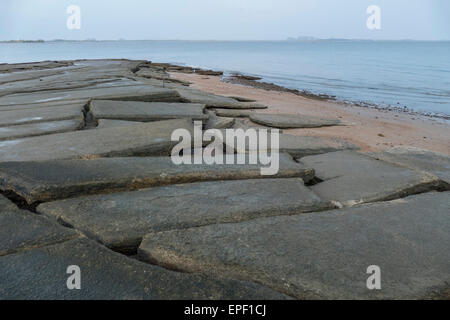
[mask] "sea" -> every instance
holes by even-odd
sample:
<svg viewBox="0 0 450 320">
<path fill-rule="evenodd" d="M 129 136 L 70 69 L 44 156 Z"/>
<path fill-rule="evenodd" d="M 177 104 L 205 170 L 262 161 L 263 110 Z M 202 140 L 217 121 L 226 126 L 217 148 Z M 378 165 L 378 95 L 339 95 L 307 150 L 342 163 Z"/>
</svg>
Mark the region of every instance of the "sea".
<svg viewBox="0 0 450 320">
<path fill-rule="evenodd" d="M 305 90 L 315 94 L 323 94 L 335 96 L 337 100 L 385 108 L 403 108 L 432 115 L 450 116 L 450 41 L 435 42 L 419 41 L 316 40 L 311 41 L 72 41 L 58 41 L 25 43 L 0 43 L 0 63 L 12 63 L 51 60 L 112 58 L 143 59 L 158 62 L 164 62 L 223 71 L 227 74 L 237 72 L 247 75 L 262 77 L 262 81 L 272 83 L 292 89 Z"/>
</svg>

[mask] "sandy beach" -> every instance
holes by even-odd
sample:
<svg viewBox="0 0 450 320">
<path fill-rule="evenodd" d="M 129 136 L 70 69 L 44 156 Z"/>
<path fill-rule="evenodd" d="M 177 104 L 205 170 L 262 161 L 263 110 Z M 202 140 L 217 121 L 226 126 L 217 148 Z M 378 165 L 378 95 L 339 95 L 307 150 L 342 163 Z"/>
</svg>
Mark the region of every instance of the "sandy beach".
<svg viewBox="0 0 450 320">
<path fill-rule="evenodd" d="M 268 109 L 254 111 L 256 112 L 305 115 L 338 118 L 346 125 L 311 129 L 291 129 L 283 131 L 289 134 L 340 138 L 350 142 L 360 147 L 362 151 L 379 151 L 395 147 L 417 148 L 450 155 L 450 124 L 444 120 L 432 118 L 427 116 L 375 109 L 375 108 L 360 107 L 332 101 L 322 101 L 303 97 L 290 93 L 271 91 L 223 82 L 220 76 L 208 76 L 176 72 L 172 72 L 171 76 L 180 80 L 191 82 L 191 87 L 224 96 L 237 96 L 254 100 L 269 107 Z"/>
</svg>

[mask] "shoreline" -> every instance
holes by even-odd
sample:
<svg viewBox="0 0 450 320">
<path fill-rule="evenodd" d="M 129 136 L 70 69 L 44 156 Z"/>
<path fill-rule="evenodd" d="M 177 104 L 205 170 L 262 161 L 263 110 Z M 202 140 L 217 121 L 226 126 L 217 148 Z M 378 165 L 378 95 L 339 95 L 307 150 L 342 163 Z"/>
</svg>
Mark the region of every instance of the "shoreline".
<svg viewBox="0 0 450 320">
<path fill-rule="evenodd" d="M 371 108 L 379 110 L 383 110 L 417 116 L 423 116 L 435 119 L 440 119 L 450 124 L 450 114 L 441 113 L 429 111 L 420 111 L 412 109 L 406 106 L 403 107 L 389 104 L 383 105 L 366 101 L 352 101 L 340 99 L 333 95 L 325 93 L 314 93 L 307 90 L 293 89 L 270 82 L 263 81 L 264 77 L 248 75 L 240 72 L 230 72 L 230 74 L 226 74 L 226 71 L 205 68 L 196 66 L 182 65 L 170 63 L 158 62 L 151 62 L 152 65 L 164 68 L 168 72 L 195 74 L 210 76 L 221 76 L 224 82 L 260 89 L 271 91 L 291 93 L 305 98 L 323 101 L 330 101 L 343 104 L 366 108 Z"/>
<path fill-rule="evenodd" d="M 445 119 L 411 111 L 370 107 L 316 97 L 303 96 L 288 90 L 271 90 L 270 86 L 265 88 L 249 86 L 241 83 L 234 83 L 224 80 L 223 73 L 211 70 L 204 70 L 200 73 L 193 72 L 201 68 L 164 64 L 170 66 L 167 71 L 173 79 L 191 83 L 190 87 L 215 94 L 252 100 L 266 105 L 270 108 L 257 112 L 287 114 L 302 114 L 312 116 L 339 118 L 345 125 L 336 127 L 305 129 L 295 129 L 283 130 L 288 134 L 339 138 L 357 145 L 364 152 L 380 151 L 396 147 L 411 148 L 431 151 L 443 154 L 450 155 L 450 143 L 448 138 L 450 134 L 450 124 Z M 243 76 L 250 79 L 243 82 L 257 82 L 250 77 Z M 251 123 L 246 118 L 244 122 Z"/>
<path fill-rule="evenodd" d="M 275 91 L 291 93 L 307 98 L 324 101 L 331 101 L 360 107 L 371 108 L 382 110 L 404 113 L 411 115 L 424 116 L 437 119 L 450 120 L 450 115 L 424 111 L 416 111 L 407 107 L 400 107 L 388 104 L 384 106 L 379 104 L 362 101 L 348 101 L 339 99 L 335 96 L 324 93 L 319 94 L 304 90 L 292 89 L 272 83 L 261 81 L 264 78 L 243 75 L 239 73 L 235 73 L 230 76 L 224 76 L 222 81 L 250 87 L 264 89 L 270 91 Z"/>
</svg>

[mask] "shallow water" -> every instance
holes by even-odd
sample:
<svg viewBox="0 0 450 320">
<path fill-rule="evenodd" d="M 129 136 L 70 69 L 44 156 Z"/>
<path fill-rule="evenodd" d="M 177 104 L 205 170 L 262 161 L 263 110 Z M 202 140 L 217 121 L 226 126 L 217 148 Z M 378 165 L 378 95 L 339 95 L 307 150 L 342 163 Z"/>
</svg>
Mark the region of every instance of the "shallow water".
<svg viewBox="0 0 450 320">
<path fill-rule="evenodd" d="M 0 62 L 5 63 L 88 58 L 115 58 L 144 59 L 156 62 L 166 62 L 222 70 L 229 72 L 238 71 L 247 74 L 261 76 L 263 80 L 290 88 L 310 91 L 314 93 L 334 95 L 341 100 L 372 103 L 410 108 L 417 111 L 450 114 L 450 42 L 376 41 L 330 41 L 281 42 L 185 41 L 126 41 L 80 42 L 16 43 L 0 43 Z"/>
</svg>

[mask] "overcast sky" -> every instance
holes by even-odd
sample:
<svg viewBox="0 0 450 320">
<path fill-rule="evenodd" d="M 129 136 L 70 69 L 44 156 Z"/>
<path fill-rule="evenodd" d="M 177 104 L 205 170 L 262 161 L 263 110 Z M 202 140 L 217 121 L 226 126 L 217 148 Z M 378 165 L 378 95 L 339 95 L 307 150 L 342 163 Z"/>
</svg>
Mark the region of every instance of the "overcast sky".
<svg viewBox="0 0 450 320">
<path fill-rule="evenodd" d="M 73 39 L 80 40 L 89 38 L 104 39 L 147 39 L 162 40 L 169 39 L 192 40 L 283 40 L 288 37 L 309 36 L 321 38 L 397 39 L 436 40 L 450 40 L 450 0 L 243 0 L 50 0 L 0 0 L 0 40 L 19 39 Z M 366 8 L 373 4 L 381 7 L 381 30 L 368 30 L 366 26 L 367 15 Z M 68 5 L 78 5 L 81 9 L 81 30 L 70 30 L 65 26 L 68 16 L 66 12 Z"/>
</svg>

